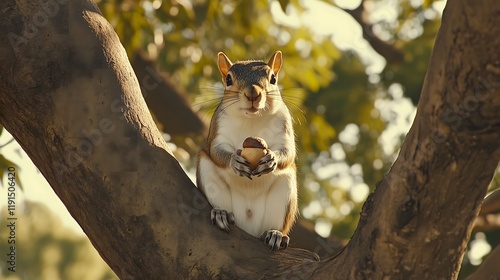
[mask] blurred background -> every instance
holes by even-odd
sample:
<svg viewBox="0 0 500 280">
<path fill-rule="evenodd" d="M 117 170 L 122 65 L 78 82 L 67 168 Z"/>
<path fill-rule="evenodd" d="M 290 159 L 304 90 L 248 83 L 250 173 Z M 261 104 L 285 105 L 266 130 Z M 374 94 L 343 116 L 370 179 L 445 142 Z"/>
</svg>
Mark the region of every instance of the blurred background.
<svg viewBox="0 0 500 280">
<path fill-rule="evenodd" d="M 389 169 L 413 120 L 435 37 L 439 27 L 445 1 L 421 0 L 377 0 L 367 1 L 345 0 L 280 0 L 233 1 L 191 0 L 104 0 L 96 1 L 104 16 L 113 26 L 128 54 L 142 88 L 145 98 L 158 126 L 183 167 L 194 181 L 196 153 L 203 144 L 211 116 L 224 90 L 216 64 L 216 54 L 223 50 L 232 60 L 259 59 L 267 61 L 277 49 L 284 53 L 284 65 L 280 73 L 283 98 L 294 115 L 298 148 L 300 221 L 292 237 L 292 246 L 307 248 L 325 257 L 332 257 L 348 241 L 357 224 L 362 203 Z M 0 176 L 3 180 L 1 191 L 7 193 L 6 167 L 16 167 L 19 186 L 17 190 L 17 273 L 10 273 L 5 262 L 0 262 L 0 273 L 3 279 L 116 279 L 115 275 L 102 260 L 40 173 L 7 131 L 0 129 Z M 460 280 L 464 278 L 474 270 L 493 247 L 500 243 L 500 229 L 493 227 L 476 227 L 464 259 Z M 0 227 L 1 252 L 5 252 L 8 227 Z M 1 219 L 6 222 L 7 199 L 0 199 Z M 489 190 L 500 187 L 500 180 L 497 175 Z"/>
</svg>

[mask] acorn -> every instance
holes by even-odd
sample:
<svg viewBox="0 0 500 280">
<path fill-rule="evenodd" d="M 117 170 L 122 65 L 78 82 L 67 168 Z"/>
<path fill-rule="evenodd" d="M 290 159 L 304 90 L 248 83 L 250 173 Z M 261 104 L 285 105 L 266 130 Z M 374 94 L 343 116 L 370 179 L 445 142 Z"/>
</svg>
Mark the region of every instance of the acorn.
<svg viewBox="0 0 500 280">
<path fill-rule="evenodd" d="M 243 145 L 243 149 L 241 152 L 241 156 L 245 158 L 249 162 L 249 166 L 253 171 L 258 165 L 258 161 L 267 154 L 267 150 L 268 148 L 267 144 L 263 138 L 257 137 L 249 137 L 244 140 Z"/>
</svg>

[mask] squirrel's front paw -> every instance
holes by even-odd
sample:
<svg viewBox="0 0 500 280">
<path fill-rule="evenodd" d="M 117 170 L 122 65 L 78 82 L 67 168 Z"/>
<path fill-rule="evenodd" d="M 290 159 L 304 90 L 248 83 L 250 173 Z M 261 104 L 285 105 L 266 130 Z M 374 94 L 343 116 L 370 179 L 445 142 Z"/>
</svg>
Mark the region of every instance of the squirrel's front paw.
<svg viewBox="0 0 500 280">
<path fill-rule="evenodd" d="M 214 207 L 211 211 L 211 220 L 213 225 L 216 225 L 215 224 L 221 229 L 227 232 L 229 232 L 229 224 L 233 224 L 235 223 L 235 219 L 234 214 L 225 210 L 219 209 Z"/>
<path fill-rule="evenodd" d="M 269 246 L 271 250 L 275 250 L 284 249 L 288 247 L 289 242 L 290 238 L 287 236 L 282 234 L 282 232 L 278 230 L 269 230 L 265 232 L 260 236 L 260 240 L 264 241 L 265 244 Z"/>
<path fill-rule="evenodd" d="M 259 160 L 258 165 L 254 171 L 253 169 L 252 175 L 256 176 L 260 176 L 274 171 L 277 167 L 276 157 L 275 153 L 271 150 L 267 148 L 267 154 Z"/>
<path fill-rule="evenodd" d="M 251 181 L 252 171 L 247 160 L 241 156 L 241 150 L 239 150 L 239 155 L 238 152 L 232 154 L 230 162 L 230 166 L 237 175 L 249 178 Z"/>
</svg>

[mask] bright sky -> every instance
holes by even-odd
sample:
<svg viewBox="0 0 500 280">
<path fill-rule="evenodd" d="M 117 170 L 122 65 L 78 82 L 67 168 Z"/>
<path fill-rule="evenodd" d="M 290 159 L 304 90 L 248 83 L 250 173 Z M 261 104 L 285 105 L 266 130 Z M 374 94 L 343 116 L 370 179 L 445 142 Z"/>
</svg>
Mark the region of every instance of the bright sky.
<svg viewBox="0 0 500 280">
<path fill-rule="evenodd" d="M 293 9 L 289 9 L 286 14 L 282 10 L 278 2 L 273 2 L 271 9 L 275 18 L 278 23 L 296 27 L 302 25 L 307 26 L 317 34 L 322 35 L 332 36 L 332 40 L 339 49 L 343 50 L 350 49 L 356 51 L 361 57 L 366 65 L 368 65 L 368 72 L 377 73 L 381 71 L 385 64 L 385 60 L 369 46 L 369 44 L 362 37 L 362 30 L 358 23 L 349 15 L 343 11 L 328 4 L 317 0 L 303 1 L 308 9 L 301 15 Z M 358 6 L 360 1 L 356 0 L 344 0 L 340 1 L 335 1 L 340 7 L 347 8 L 354 8 Z"/>
</svg>

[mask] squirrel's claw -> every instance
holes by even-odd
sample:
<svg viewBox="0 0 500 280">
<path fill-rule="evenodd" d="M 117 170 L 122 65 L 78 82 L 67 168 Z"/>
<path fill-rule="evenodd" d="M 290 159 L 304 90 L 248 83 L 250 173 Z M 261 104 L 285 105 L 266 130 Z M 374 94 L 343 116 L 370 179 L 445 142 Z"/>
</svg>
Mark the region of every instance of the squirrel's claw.
<svg viewBox="0 0 500 280">
<path fill-rule="evenodd" d="M 215 208 L 214 207 L 211 211 L 211 220 L 213 225 L 216 225 L 221 229 L 227 232 L 229 232 L 229 224 L 233 224 L 235 223 L 235 219 L 234 214 L 221 209 Z"/>
<path fill-rule="evenodd" d="M 252 171 L 247 160 L 241 156 L 236 153 L 235 153 L 231 155 L 230 165 L 234 172 L 240 176 L 242 176 L 246 177 L 251 180 L 252 180 L 251 175 L 252 177 Z"/>
<path fill-rule="evenodd" d="M 265 232 L 260 236 L 260 240 L 264 241 L 265 244 L 269 246 L 271 251 L 276 250 L 282 249 L 286 249 L 288 246 L 290 238 L 287 236 L 282 234 L 282 232 L 277 230 L 270 230 Z"/>
<path fill-rule="evenodd" d="M 261 177 L 259 176 L 272 172 L 276 169 L 277 165 L 274 152 L 268 149 L 268 153 L 263 157 L 259 160 L 257 168 L 253 170 L 252 175 Z"/>
</svg>

